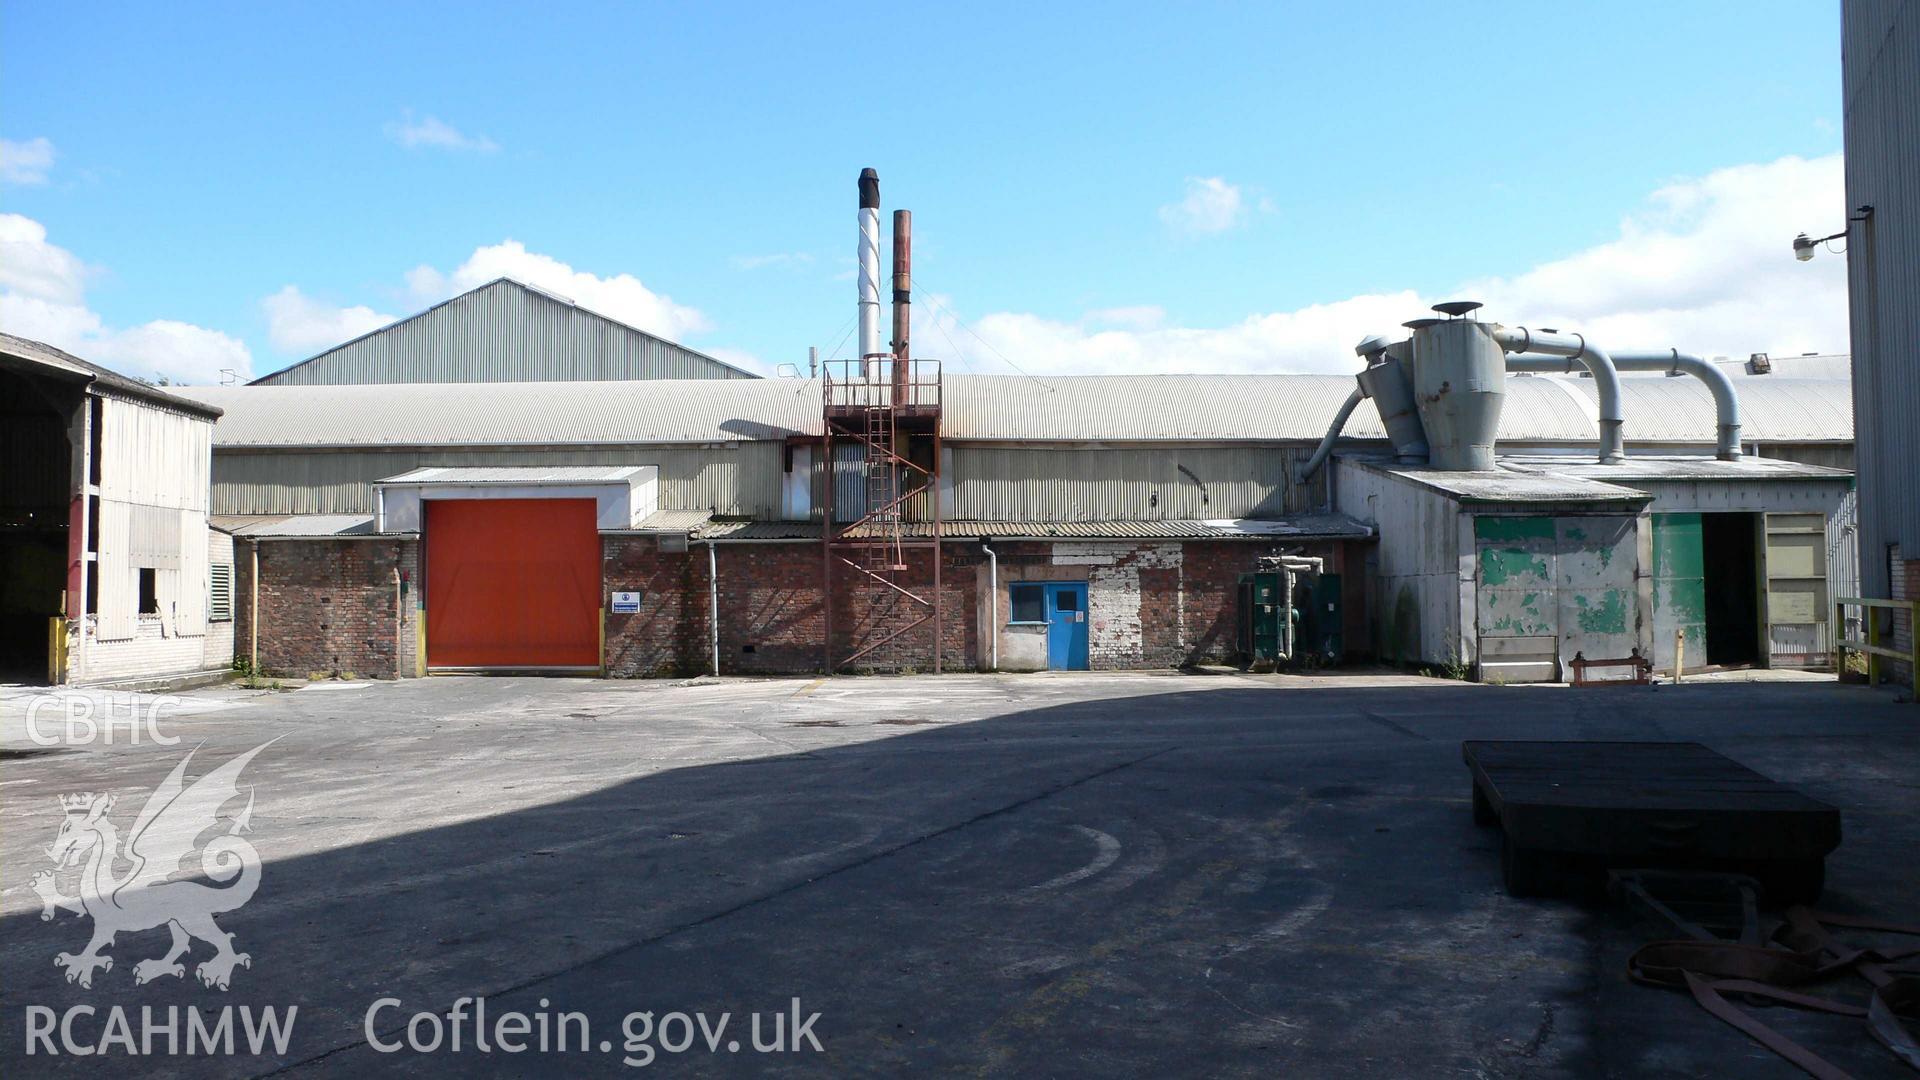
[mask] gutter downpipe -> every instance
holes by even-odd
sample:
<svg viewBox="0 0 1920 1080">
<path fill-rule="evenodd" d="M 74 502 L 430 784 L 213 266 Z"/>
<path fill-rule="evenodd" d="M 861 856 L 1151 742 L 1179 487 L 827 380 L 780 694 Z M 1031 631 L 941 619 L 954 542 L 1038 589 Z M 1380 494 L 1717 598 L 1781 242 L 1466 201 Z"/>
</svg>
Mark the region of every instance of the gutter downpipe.
<svg viewBox="0 0 1920 1080">
<path fill-rule="evenodd" d="M 1525 370 L 1530 368 L 1516 367 L 1515 360 L 1524 363 L 1534 358 L 1523 355 L 1535 352 L 1549 358 L 1560 357 L 1581 363 L 1592 374 L 1598 394 L 1599 464 L 1624 464 L 1623 417 L 1618 369 L 1615 358 L 1590 343 L 1580 334 L 1552 334 L 1520 328 L 1496 327 L 1492 336 L 1507 352 L 1521 355 L 1508 357 L 1509 370 Z"/>
<path fill-rule="evenodd" d="M 712 673 L 717 678 L 720 674 L 720 662 L 718 612 L 717 567 L 716 542 L 709 540 L 707 544 L 709 551 L 710 633 Z"/>
<path fill-rule="evenodd" d="M 1717 438 L 1716 457 L 1721 460 L 1739 460 L 1742 456 L 1740 437 L 1741 425 L 1736 387 L 1725 372 L 1703 358 L 1669 349 L 1655 352 L 1618 354 L 1613 358 L 1621 370 L 1650 371 L 1665 371 L 1670 374 L 1689 374 L 1705 383 L 1715 401 L 1717 416 Z"/>
<path fill-rule="evenodd" d="M 257 683 L 260 674 L 258 665 L 259 567 L 259 541 L 257 537 L 252 539 L 250 546 L 249 651 L 250 678 Z"/>
<path fill-rule="evenodd" d="M 1353 412 L 1366 395 L 1361 388 L 1356 387 L 1341 406 L 1325 435 L 1308 461 L 1297 469 L 1296 481 L 1303 484 L 1324 464 L 1343 428 Z"/>
<path fill-rule="evenodd" d="M 998 638 L 1000 625 L 999 612 L 999 598 L 997 582 L 997 555 L 989 545 L 991 538 L 983 538 L 980 543 L 989 560 L 990 625 L 989 671 L 997 671 Z"/>
</svg>

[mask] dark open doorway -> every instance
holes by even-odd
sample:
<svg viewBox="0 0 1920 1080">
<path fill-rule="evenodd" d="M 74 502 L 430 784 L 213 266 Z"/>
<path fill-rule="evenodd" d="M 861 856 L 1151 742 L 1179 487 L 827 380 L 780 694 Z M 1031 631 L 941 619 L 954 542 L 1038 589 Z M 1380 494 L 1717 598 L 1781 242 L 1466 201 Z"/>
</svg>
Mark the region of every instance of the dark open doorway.
<svg viewBox="0 0 1920 1080">
<path fill-rule="evenodd" d="M 1754 665 L 1760 662 L 1758 527 L 1754 513 L 1705 513 L 1701 515 L 1706 614 L 1707 662 L 1712 665 Z"/>
<path fill-rule="evenodd" d="M 50 678 L 51 621 L 61 614 L 67 582 L 71 452 L 67 434 L 68 415 L 79 399 L 73 388 L 0 366 L 0 682 L 45 683 Z"/>
</svg>

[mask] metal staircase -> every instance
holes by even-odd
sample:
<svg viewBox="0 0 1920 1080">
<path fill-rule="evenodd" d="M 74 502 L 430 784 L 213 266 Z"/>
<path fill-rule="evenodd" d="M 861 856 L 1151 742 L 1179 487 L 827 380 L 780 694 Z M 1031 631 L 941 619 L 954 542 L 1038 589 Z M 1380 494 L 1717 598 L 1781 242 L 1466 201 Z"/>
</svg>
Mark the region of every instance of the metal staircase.
<svg viewBox="0 0 1920 1080">
<path fill-rule="evenodd" d="M 939 504 L 940 374 L 938 362 L 869 358 L 827 365 L 823 380 L 825 461 L 829 462 L 825 484 L 823 539 L 824 667 L 830 674 L 863 661 L 862 669 L 939 670 L 941 517 Z M 856 444 L 862 501 L 854 521 L 840 522 L 833 502 L 843 463 L 837 461 L 836 442 Z M 844 656 L 835 656 L 835 609 L 855 627 L 859 644 Z M 931 466 L 917 464 L 905 450 L 915 440 L 931 440 Z M 908 551 L 926 549 L 931 571 L 914 574 Z M 923 655 L 913 636 L 931 624 L 932 636 Z"/>
</svg>

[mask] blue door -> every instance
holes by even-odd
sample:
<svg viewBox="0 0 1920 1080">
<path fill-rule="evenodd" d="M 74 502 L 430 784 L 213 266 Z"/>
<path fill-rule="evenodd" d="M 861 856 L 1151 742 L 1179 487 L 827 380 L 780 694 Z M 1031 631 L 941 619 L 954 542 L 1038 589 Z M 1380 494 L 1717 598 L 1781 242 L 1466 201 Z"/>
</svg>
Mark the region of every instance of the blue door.
<svg viewBox="0 0 1920 1080">
<path fill-rule="evenodd" d="M 1087 584 L 1083 582 L 1048 582 L 1045 587 L 1045 603 L 1048 626 L 1048 668 L 1056 670 L 1088 670 Z"/>
</svg>

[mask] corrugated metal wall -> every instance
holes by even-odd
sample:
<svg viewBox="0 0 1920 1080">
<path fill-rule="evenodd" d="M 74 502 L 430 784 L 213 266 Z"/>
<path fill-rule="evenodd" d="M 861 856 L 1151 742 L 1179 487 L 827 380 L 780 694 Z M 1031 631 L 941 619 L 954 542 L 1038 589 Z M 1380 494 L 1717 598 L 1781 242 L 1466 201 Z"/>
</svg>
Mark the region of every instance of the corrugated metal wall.
<svg viewBox="0 0 1920 1080">
<path fill-rule="evenodd" d="M 742 442 L 724 447 L 642 446 L 555 450 L 426 450 L 266 452 L 222 451 L 214 457 L 213 512 L 217 514 L 373 513 L 373 482 L 424 466 L 656 465 L 659 469 L 660 509 L 706 510 L 719 514 L 775 519 L 780 516 L 785 447 L 778 442 Z"/>
<path fill-rule="evenodd" d="M 1899 544 L 1906 559 L 1920 557 L 1920 106 L 1920 3 L 1913 0 L 1845 0 L 1842 6 L 1844 127 L 1847 208 L 1870 205 L 1875 209 L 1867 221 L 1852 224 L 1847 251 L 1850 284 L 1855 430 L 1859 453 L 1859 522 L 1861 587 L 1868 596 L 1889 596 L 1888 545 Z"/>
<path fill-rule="evenodd" d="M 355 340 L 289 369 L 260 378 L 258 383 L 287 385 L 443 382 L 513 382 L 708 378 L 727 379 L 755 377 L 701 354 L 510 281 L 497 281 L 455 298 L 420 315 Z"/>
<path fill-rule="evenodd" d="M 1368 549 L 1364 566 L 1367 596 L 1366 608 L 1373 620 L 1375 654 L 1389 661 L 1427 662 L 1472 661 L 1472 612 L 1462 609 L 1461 537 L 1464 518 L 1457 503 L 1440 493 L 1415 487 L 1354 464 L 1332 462 L 1337 509 L 1375 526 L 1381 537 L 1396 537 L 1406 542 L 1382 543 Z"/>
<path fill-rule="evenodd" d="M 1261 446 L 1121 448 L 1027 448 L 956 445 L 953 449 L 953 518 L 1002 521 L 1080 521 L 1201 519 L 1270 516 L 1313 509 L 1322 491 L 1317 482 L 1302 488 L 1293 481 L 1293 468 L 1310 454 L 1310 448 Z"/>
<path fill-rule="evenodd" d="M 1858 533 L 1858 493 L 1856 489 L 1847 493 L 1834 513 L 1827 518 L 1826 555 L 1828 581 L 1832 598 L 1861 596 Z M 1856 640 L 1864 639 L 1864 631 L 1859 621 L 1862 608 L 1848 607 L 1846 615 L 1848 636 Z"/>
<path fill-rule="evenodd" d="M 204 631 L 206 615 L 206 552 L 211 421 L 111 396 L 103 401 L 101 426 L 98 636 L 102 641 L 132 638 L 137 628 L 139 568 L 155 569 L 155 590 L 169 634 L 197 634 Z"/>
<path fill-rule="evenodd" d="M 1848 443 L 1782 443 L 1778 444 L 1759 444 L 1754 449 L 1759 457 L 1851 471 L 1855 468 L 1855 447 Z"/>
</svg>

